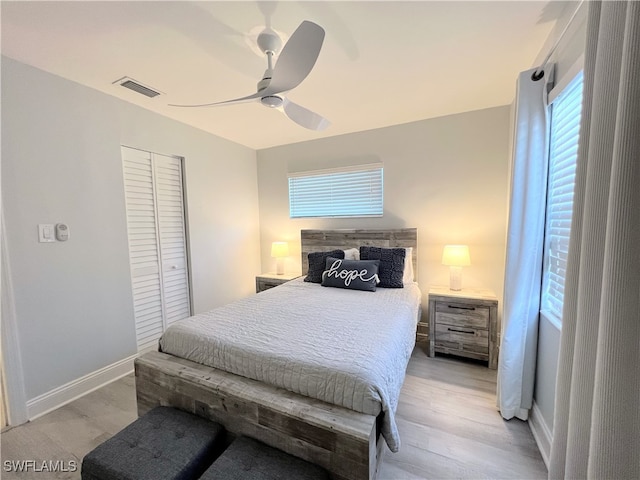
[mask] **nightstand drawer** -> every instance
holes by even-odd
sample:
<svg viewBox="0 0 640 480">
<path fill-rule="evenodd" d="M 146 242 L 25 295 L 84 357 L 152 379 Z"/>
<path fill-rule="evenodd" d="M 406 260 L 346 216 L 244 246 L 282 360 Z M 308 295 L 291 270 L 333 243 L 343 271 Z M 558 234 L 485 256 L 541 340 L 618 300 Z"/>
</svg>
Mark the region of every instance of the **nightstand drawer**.
<svg viewBox="0 0 640 480">
<path fill-rule="evenodd" d="M 279 274 L 266 273 L 256 276 L 256 294 L 272 288 L 276 287 L 293 279 L 298 277 L 300 275 L 295 273 Z"/>
<path fill-rule="evenodd" d="M 435 350 L 453 354 L 465 352 L 479 354 L 484 356 L 488 356 L 489 350 L 489 332 L 485 329 L 478 329 L 466 328 L 452 325 L 436 323 L 435 338 Z"/>
<path fill-rule="evenodd" d="M 473 305 L 452 302 L 435 302 L 436 323 L 444 323 L 461 327 L 466 327 L 478 329 L 489 329 L 489 307 Z"/>
<path fill-rule="evenodd" d="M 271 288 L 273 288 L 282 284 L 283 283 L 277 282 L 271 282 L 265 280 L 259 281 L 257 286 L 257 290 L 258 292 L 267 290 Z"/>
</svg>

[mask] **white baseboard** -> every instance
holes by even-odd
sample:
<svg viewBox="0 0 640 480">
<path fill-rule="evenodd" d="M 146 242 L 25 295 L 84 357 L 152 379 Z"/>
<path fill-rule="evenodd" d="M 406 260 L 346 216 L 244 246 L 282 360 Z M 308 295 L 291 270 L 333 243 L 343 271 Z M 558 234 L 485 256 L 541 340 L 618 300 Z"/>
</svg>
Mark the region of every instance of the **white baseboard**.
<svg viewBox="0 0 640 480">
<path fill-rule="evenodd" d="M 156 348 L 149 348 L 93 372 L 27 401 L 27 414 L 30 421 L 35 419 L 52 411 L 83 396 L 133 372 L 135 358 L 149 350 Z"/>
<path fill-rule="evenodd" d="M 552 438 L 552 433 L 545 421 L 538 406 L 534 400 L 529 419 L 529 425 L 547 469 L 549 468 L 549 461 Z"/>
</svg>

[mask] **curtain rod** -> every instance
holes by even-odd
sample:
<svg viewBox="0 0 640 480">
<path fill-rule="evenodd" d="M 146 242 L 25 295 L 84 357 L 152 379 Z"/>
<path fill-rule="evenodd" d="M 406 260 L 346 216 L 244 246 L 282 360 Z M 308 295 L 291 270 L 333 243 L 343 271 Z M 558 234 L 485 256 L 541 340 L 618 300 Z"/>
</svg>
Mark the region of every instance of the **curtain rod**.
<svg viewBox="0 0 640 480">
<path fill-rule="evenodd" d="M 565 26 L 563 30 L 550 50 L 539 67 L 533 72 L 532 76 L 532 80 L 537 81 L 544 77 L 544 68 L 555 51 L 561 41 L 568 30 L 585 0 L 580 0 L 580 2 L 569 20 Z"/>
</svg>

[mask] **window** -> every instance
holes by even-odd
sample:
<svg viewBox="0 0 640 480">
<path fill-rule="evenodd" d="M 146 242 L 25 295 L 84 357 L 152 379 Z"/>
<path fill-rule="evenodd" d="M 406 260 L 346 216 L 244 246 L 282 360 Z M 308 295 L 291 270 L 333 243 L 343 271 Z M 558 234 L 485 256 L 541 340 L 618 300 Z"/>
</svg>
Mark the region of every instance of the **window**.
<svg viewBox="0 0 640 480">
<path fill-rule="evenodd" d="M 289 192 L 290 218 L 315 217 L 348 217 L 381 216 L 383 212 L 383 168 L 380 164 L 335 169 L 289 174 Z"/>
<path fill-rule="evenodd" d="M 555 99 L 551 106 L 551 118 L 548 180 L 545 231 L 543 277 L 541 309 L 545 314 L 560 322 L 562 317 L 563 300 L 573 202 L 573 197 L 582 103 L 583 74 L 579 73 Z"/>
</svg>

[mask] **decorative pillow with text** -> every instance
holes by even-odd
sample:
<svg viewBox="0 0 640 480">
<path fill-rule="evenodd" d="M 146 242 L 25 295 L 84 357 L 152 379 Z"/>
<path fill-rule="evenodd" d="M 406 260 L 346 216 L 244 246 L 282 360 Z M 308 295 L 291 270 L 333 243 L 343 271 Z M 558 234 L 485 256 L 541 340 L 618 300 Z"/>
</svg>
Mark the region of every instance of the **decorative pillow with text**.
<svg viewBox="0 0 640 480">
<path fill-rule="evenodd" d="M 379 260 L 369 260 L 365 261 L 361 260 L 344 260 L 331 257 L 326 258 L 326 269 L 322 275 L 322 286 L 342 288 L 369 291 L 375 291 L 379 280 L 378 276 Z"/>
</svg>

